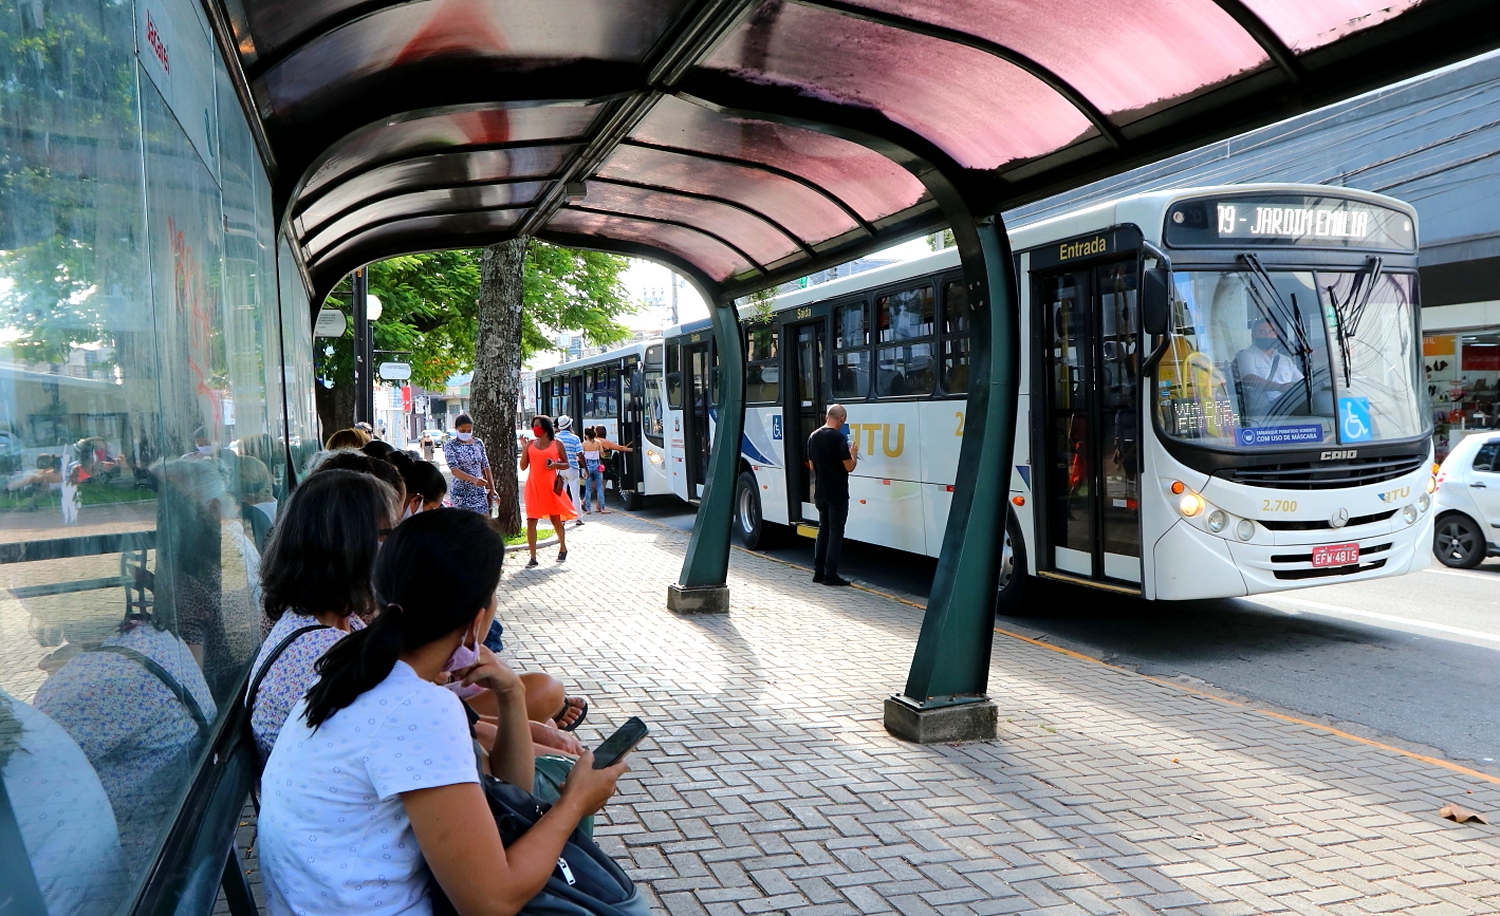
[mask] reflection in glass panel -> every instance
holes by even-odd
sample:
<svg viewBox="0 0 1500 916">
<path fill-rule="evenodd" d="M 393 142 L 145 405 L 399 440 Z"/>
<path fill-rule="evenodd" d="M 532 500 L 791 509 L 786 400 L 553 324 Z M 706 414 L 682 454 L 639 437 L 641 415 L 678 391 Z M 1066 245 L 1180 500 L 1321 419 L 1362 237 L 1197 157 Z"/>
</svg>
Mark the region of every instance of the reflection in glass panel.
<svg viewBox="0 0 1500 916">
<path fill-rule="evenodd" d="M 944 284 L 944 334 L 967 333 L 970 329 L 972 309 L 967 300 L 966 290 L 962 281 L 955 280 Z"/>
<path fill-rule="evenodd" d="M 833 311 L 835 348 L 863 347 L 868 344 L 865 302 L 857 302 L 837 306 Z"/>
<path fill-rule="evenodd" d="M 866 349 L 835 351 L 834 364 L 833 397 L 837 400 L 864 399 L 869 394 L 869 353 Z"/>
<path fill-rule="evenodd" d="M 132 897 L 164 829 L 178 819 L 180 799 L 214 722 L 233 697 L 259 640 L 258 547 L 290 482 L 282 429 L 311 430 L 311 332 L 305 291 L 289 257 L 277 264 L 269 182 L 207 31 L 179 27 L 172 56 L 178 111 L 168 107 L 151 73 L 137 69 L 133 5 L 95 0 L 0 5 L 0 263 L 0 627 L 0 776 L 32 870 L 24 888 L 50 916 L 108 916 Z"/>
<path fill-rule="evenodd" d="M 892 348 L 884 348 L 877 351 L 876 362 L 876 394 L 880 397 L 894 397 L 928 395 L 934 391 L 935 372 L 932 343 L 922 343 Z"/>
<path fill-rule="evenodd" d="M 943 381 L 942 385 L 944 392 L 951 394 L 967 393 L 969 371 L 968 362 L 969 342 L 968 338 L 954 338 L 943 341 Z"/>
<path fill-rule="evenodd" d="M 931 287 L 924 286 L 879 297 L 877 301 L 878 327 L 878 341 L 882 343 L 930 336 L 933 332 L 934 312 L 933 292 Z"/>
</svg>

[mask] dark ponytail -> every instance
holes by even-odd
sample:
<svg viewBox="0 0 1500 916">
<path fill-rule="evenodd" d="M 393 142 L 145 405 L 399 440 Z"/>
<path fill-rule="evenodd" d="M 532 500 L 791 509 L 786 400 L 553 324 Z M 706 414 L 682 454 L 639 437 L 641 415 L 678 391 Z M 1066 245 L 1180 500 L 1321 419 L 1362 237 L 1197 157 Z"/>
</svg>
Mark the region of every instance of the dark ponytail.
<svg viewBox="0 0 1500 916">
<path fill-rule="evenodd" d="M 402 652 L 431 644 L 471 625 L 477 612 L 490 604 L 500 579 L 505 544 L 483 515 L 466 510 L 443 508 L 413 516 L 398 526 L 382 547 L 375 569 L 375 587 L 381 612 L 370 626 L 339 640 L 314 666 L 320 678 L 307 695 L 306 721 L 314 729 L 388 677 Z M 433 580 L 445 584 L 441 591 L 424 584 Z"/>
</svg>

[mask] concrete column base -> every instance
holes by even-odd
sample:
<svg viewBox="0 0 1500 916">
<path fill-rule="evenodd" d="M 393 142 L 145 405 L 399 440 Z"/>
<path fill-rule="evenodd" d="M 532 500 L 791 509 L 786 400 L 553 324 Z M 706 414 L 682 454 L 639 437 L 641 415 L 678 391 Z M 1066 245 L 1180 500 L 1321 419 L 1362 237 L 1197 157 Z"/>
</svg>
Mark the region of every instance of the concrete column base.
<svg viewBox="0 0 1500 916">
<path fill-rule="evenodd" d="M 668 609 L 677 614 L 725 614 L 729 612 L 729 589 L 727 585 L 704 586 L 685 586 L 674 584 L 669 586 L 667 603 Z"/>
<path fill-rule="evenodd" d="M 884 703 L 884 724 L 887 731 L 896 737 L 919 744 L 929 744 L 994 739 L 997 735 L 998 709 L 992 701 L 983 698 L 958 705 L 922 708 L 903 697 L 890 697 Z"/>
</svg>

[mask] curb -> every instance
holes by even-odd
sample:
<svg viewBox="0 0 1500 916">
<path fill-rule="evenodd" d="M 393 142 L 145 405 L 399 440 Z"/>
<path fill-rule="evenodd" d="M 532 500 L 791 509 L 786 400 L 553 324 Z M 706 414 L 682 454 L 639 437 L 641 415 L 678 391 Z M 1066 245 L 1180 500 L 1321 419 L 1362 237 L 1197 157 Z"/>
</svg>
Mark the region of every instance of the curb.
<svg viewBox="0 0 1500 916">
<path fill-rule="evenodd" d="M 555 535 L 547 539 L 538 541 L 536 545 L 538 549 L 554 545 L 558 543 L 558 539 Z M 514 545 L 509 545 L 504 548 L 506 553 L 523 551 L 529 549 L 525 543 Z"/>
</svg>

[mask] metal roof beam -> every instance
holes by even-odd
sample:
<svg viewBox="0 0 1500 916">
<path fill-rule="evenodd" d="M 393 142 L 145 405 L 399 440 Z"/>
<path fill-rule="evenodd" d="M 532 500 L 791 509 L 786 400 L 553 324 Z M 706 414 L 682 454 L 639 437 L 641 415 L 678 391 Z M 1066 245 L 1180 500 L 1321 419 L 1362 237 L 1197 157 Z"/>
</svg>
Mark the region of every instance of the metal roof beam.
<svg viewBox="0 0 1500 916">
<path fill-rule="evenodd" d="M 618 186 L 719 204 L 735 209 L 769 225 L 793 243 L 807 257 L 815 256 L 815 251 L 809 244 L 779 222 L 759 210 L 730 199 L 714 195 L 641 182 L 599 177 L 589 179 L 594 183 Z"/>
<path fill-rule="evenodd" d="M 757 272 L 764 275 L 768 273 L 767 269 L 745 251 L 724 237 L 698 226 L 685 222 L 658 217 L 654 217 L 627 212 L 570 204 L 567 209 L 579 212 L 589 213 L 617 218 L 672 226 L 689 230 L 707 237 L 730 249 L 743 259 Z"/>
<path fill-rule="evenodd" d="M 759 0 L 700 0 L 690 6 L 646 58 L 647 88 L 613 107 L 605 116 L 588 144 L 573 160 L 518 227 L 517 235 L 534 235 L 564 205 L 567 185 L 597 171 L 618 146 L 653 109 L 665 91 L 713 50 L 728 31 L 740 23 L 758 4 Z"/>
</svg>

